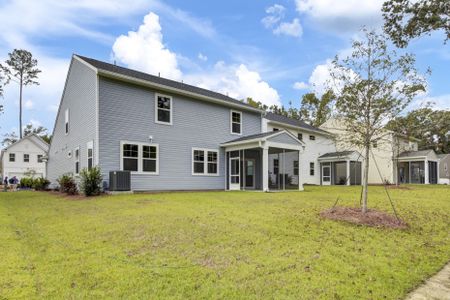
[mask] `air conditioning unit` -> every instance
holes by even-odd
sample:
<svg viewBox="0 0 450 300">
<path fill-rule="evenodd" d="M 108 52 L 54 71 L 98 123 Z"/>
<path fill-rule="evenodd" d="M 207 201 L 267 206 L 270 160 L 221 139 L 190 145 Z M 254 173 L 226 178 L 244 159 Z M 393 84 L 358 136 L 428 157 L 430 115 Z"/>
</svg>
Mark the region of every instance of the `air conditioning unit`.
<svg viewBox="0 0 450 300">
<path fill-rule="evenodd" d="M 109 176 L 109 187 L 110 191 L 130 191 L 131 189 L 131 176 L 130 171 L 110 171 Z"/>
</svg>

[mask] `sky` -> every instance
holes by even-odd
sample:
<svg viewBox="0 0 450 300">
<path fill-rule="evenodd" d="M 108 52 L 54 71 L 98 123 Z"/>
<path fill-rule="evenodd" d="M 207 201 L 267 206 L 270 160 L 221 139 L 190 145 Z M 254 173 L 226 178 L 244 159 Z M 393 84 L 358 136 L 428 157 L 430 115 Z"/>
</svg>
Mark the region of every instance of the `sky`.
<svg viewBox="0 0 450 300">
<path fill-rule="evenodd" d="M 263 0 L 253 1 L 231 0 L 224 1 L 100 0 L 42 0 L 38 1 L 20 0 L 12 1 L 0 0 L 0 62 L 4 61 L 14 48 L 29 50 L 38 60 L 38 66 L 42 71 L 39 76 L 40 86 L 25 86 L 23 100 L 24 124 L 42 125 L 52 131 L 72 53 L 105 61 L 209 89 L 240 99 L 250 97 L 263 103 L 299 107 L 302 95 L 309 92 L 321 93 L 328 78 L 328 67 L 331 59 L 337 54 L 343 55 L 350 53 L 351 40 L 358 37 L 361 26 L 376 29 L 382 29 L 381 0 L 340 0 L 338 5 L 336 0 Z M 418 69 L 424 73 L 429 66 L 433 72 L 428 79 L 428 91 L 413 101 L 408 109 L 417 108 L 429 101 L 434 101 L 436 108 L 450 109 L 450 86 L 449 82 L 450 58 L 450 44 L 444 44 L 444 33 L 436 32 L 412 41 L 406 51 L 416 54 Z M 0 117 L 0 135 L 13 131 L 18 132 L 19 99 L 17 83 L 11 82 L 5 89 L 3 98 L 4 112 Z"/>
</svg>

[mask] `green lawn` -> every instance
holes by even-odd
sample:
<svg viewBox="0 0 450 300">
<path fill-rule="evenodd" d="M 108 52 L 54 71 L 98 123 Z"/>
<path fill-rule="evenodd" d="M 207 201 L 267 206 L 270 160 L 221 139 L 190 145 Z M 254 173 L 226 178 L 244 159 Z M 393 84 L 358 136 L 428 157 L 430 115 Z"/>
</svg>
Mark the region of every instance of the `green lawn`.
<svg viewBox="0 0 450 300">
<path fill-rule="evenodd" d="M 268 193 L 240 192 L 173 193 L 108 196 L 86 200 L 71 200 L 46 193 L 32 192 L 18 192 L 0 193 L 0 298 L 144 298 L 148 299 L 163 298 L 193 299 L 212 298 L 232 299 L 239 298 L 350 299 L 399 299 L 450 261 L 450 188 L 443 186 L 411 186 L 411 190 L 390 190 L 400 215 L 412 226 L 404 231 L 363 227 L 321 219 L 318 215 L 320 211 L 331 207 L 338 194 L 345 205 L 355 205 L 361 190 L 357 187 L 307 187 L 305 192 Z M 370 187 L 370 206 L 389 211 L 389 205 L 382 187 Z"/>
</svg>

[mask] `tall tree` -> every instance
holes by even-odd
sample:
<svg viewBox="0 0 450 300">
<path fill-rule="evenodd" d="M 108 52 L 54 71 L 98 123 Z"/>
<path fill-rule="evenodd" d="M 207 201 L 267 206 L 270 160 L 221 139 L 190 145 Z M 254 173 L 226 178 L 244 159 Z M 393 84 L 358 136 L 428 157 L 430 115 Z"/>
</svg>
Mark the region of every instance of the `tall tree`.
<svg viewBox="0 0 450 300">
<path fill-rule="evenodd" d="M 327 92 L 323 94 L 320 98 L 313 93 L 308 93 L 303 96 L 301 101 L 300 114 L 300 118 L 308 123 L 313 126 L 317 127 L 323 124 L 331 115 L 332 110 L 332 106 L 335 101 L 335 96 L 332 90 L 328 90 Z"/>
<path fill-rule="evenodd" d="M 3 96 L 3 90 L 4 80 L 5 78 L 3 74 L 3 70 L 1 66 L 1 63 L 0 66 L 0 98 L 4 97 Z M 0 104 L 0 113 L 4 112 L 3 111 L 3 106 L 4 105 Z"/>
<path fill-rule="evenodd" d="M 34 59 L 32 55 L 29 51 L 21 49 L 14 49 L 13 52 L 8 54 L 9 58 L 5 61 L 5 65 L 2 68 L 5 74 L 6 78 L 6 83 L 8 83 L 12 80 L 17 82 L 19 85 L 19 132 L 19 137 L 22 138 L 22 109 L 23 87 L 30 85 L 38 85 L 38 74 L 42 71 L 37 68 L 38 61 Z"/>
<path fill-rule="evenodd" d="M 382 11 L 385 22 L 384 29 L 396 46 L 402 48 L 406 47 L 411 39 L 418 37 L 424 34 L 429 34 L 433 31 L 438 30 L 443 30 L 446 35 L 446 42 L 450 37 L 450 0 L 388 0 L 383 4 Z"/>
<path fill-rule="evenodd" d="M 362 29 L 363 36 L 362 40 L 355 40 L 352 44 L 352 53 L 347 57 L 341 58 L 337 56 L 333 61 L 330 70 L 333 86 L 329 88 L 334 90 L 336 94 L 336 109 L 344 124 L 347 135 L 343 137 L 347 143 L 358 148 L 362 148 L 365 161 L 363 181 L 362 213 L 367 212 L 368 187 L 368 176 L 371 148 L 385 133 L 384 126 L 388 120 L 392 119 L 402 112 L 417 94 L 425 90 L 426 83 L 424 77 L 419 74 L 415 68 L 415 56 L 408 54 L 398 55 L 395 50 L 389 50 L 386 36 L 366 29 Z"/>
<path fill-rule="evenodd" d="M 40 126 L 35 127 L 31 124 L 27 124 L 25 127 L 23 132 L 25 137 L 34 134 L 38 136 L 48 143 L 50 143 L 51 139 L 51 135 L 48 134 L 48 131 L 46 127 Z M 15 132 L 11 132 L 4 135 L 4 140 L 3 138 L 2 143 L 5 147 L 19 140 L 19 138 Z"/>
</svg>

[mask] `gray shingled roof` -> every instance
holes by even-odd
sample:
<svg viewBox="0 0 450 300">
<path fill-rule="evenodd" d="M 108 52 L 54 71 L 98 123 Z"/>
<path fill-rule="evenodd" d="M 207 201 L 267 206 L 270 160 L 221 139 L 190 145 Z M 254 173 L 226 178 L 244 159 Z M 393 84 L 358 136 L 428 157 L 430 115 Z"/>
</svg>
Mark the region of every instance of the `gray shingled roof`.
<svg viewBox="0 0 450 300">
<path fill-rule="evenodd" d="M 422 150 L 418 151 L 412 151 L 402 152 L 399 156 L 400 158 L 407 157 L 423 157 L 428 156 L 428 155 L 432 150 Z"/>
<path fill-rule="evenodd" d="M 307 130 L 314 131 L 321 133 L 329 133 L 325 131 L 316 127 L 310 125 L 301 120 L 291 118 L 277 114 L 271 112 L 267 112 L 265 116 L 267 119 L 276 122 L 282 123 L 293 126 L 303 128 Z"/>
<path fill-rule="evenodd" d="M 437 154 L 437 157 L 440 159 L 444 158 L 448 155 L 450 155 L 449 153 L 445 153 L 447 154 Z"/>
<path fill-rule="evenodd" d="M 246 136 L 242 137 L 223 143 L 224 144 L 243 141 L 250 140 L 267 137 L 276 134 L 280 132 L 278 131 L 271 131 L 273 132 L 268 132 L 256 134 Z"/>
<path fill-rule="evenodd" d="M 339 152 L 332 152 L 324 154 L 318 157 L 321 158 L 340 157 L 345 157 L 354 153 L 356 151 L 343 151 Z"/>
<path fill-rule="evenodd" d="M 94 59 L 75 54 L 76 56 L 96 68 L 102 70 L 146 81 L 153 83 L 170 87 L 204 96 L 213 98 L 225 101 L 255 109 L 255 108 L 242 101 L 229 97 L 220 93 L 215 92 L 180 82 L 138 71 L 119 66 Z"/>
</svg>

